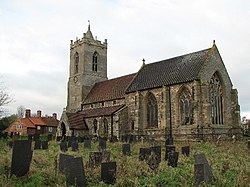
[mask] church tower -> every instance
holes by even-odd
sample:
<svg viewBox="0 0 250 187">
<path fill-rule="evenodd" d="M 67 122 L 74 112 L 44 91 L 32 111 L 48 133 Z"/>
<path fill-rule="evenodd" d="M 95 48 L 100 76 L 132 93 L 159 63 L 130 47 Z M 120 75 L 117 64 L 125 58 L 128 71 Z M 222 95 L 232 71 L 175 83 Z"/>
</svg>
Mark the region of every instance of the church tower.
<svg viewBox="0 0 250 187">
<path fill-rule="evenodd" d="M 107 39 L 103 42 L 94 39 L 92 33 L 90 29 L 90 25 L 89 23 L 87 32 L 83 34 L 83 39 L 76 39 L 76 41 L 71 40 L 70 49 L 70 68 L 68 84 L 68 91 L 67 106 L 66 110 L 69 112 L 73 112 L 77 111 L 81 109 L 81 105 L 83 101 L 95 83 L 102 81 L 107 80 Z"/>
</svg>

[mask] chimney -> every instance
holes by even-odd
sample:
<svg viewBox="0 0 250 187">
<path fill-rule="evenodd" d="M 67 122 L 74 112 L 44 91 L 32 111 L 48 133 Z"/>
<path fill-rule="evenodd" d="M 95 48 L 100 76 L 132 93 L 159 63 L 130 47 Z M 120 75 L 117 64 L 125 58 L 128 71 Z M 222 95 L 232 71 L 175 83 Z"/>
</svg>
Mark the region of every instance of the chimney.
<svg viewBox="0 0 250 187">
<path fill-rule="evenodd" d="M 31 116 L 31 110 L 30 109 L 26 109 L 25 114 L 25 118 L 30 118 Z"/>
<path fill-rule="evenodd" d="M 57 115 L 58 114 L 54 113 L 52 115 L 54 119 L 57 119 Z"/>
<path fill-rule="evenodd" d="M 38 110 L 37 113 L 37 117 L 41 117 L 41 110 Z"/>
</svg>

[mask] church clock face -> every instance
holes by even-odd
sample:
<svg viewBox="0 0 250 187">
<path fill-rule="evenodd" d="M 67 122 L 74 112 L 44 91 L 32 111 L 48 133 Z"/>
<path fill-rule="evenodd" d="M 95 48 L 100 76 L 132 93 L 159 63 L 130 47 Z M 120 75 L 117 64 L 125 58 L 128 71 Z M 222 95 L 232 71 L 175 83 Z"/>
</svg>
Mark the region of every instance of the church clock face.
<svg viewBox="0 0 250 187">
<path fill-rule="evenodd" d="M 74 82 L 77 83 L 78 79 L 78 77 L 76 75 L 74 78 Z"/>
</svg>

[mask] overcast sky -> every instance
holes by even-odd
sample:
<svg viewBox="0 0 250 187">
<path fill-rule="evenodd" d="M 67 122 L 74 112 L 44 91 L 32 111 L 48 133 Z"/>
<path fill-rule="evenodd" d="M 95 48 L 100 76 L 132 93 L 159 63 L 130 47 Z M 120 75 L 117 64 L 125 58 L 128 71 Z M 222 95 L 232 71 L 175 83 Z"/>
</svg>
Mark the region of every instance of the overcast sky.
<svg viewBox="0 0 250 187">
<path fill-rule="evenodd" d="M 69 64 L 70 40 L 82 37 L 88 26 L 88 20 L 90 20 L 92 33 L 100 40 L 108 39 L 108 77 L 112 78 L 136 72 L 141 68 L 143 58 L 149 63 L 197 51 L 211 47 L 214 39 L 234 86 L 238 89 L 241 108 L 241 115 L 250 118 L 250 85 L 250 0 L 244 0 L 150 0 L 31 0 L 0 0 L 0 72 L 1 78 L 15 102 L 7 107 L 9 114 L 17 113 L 17 107 L 21 105 L 31 109 L 33 114 L 39 109 L 44 114 L 51 115 L 54 111 L 60 116 L 63 109 L 66 105 L 67 93 L 67 84 L 69 73 Z"/>
</svg>

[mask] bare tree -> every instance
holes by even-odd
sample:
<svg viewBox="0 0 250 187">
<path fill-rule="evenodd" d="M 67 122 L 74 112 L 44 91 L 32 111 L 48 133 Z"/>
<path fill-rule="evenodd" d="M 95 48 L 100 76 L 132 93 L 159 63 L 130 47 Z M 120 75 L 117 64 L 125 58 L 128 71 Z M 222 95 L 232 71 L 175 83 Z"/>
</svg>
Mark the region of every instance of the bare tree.
<svg viewBox="0 0 250 187">
<path fill-rule="evenodd" d="M 25 111 L 25 107 L 21 105 L 18 107 L 17 108 L 17 116 L 22 118 L 23 116 L 24 118 Z"/>
<path fill-rule="evenodd" d="M 4 87 L 2 82 L 0 82 L 0 116 L 3 114 L 4 110 L 4 108 L 3 107 L 11 103 L 12 101 L 13 103 L 13 98 L 10 96 L 5 87 Z"/>
</svg>

